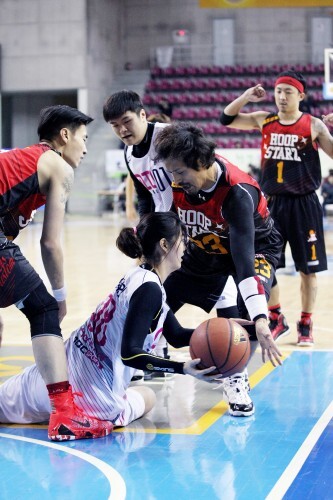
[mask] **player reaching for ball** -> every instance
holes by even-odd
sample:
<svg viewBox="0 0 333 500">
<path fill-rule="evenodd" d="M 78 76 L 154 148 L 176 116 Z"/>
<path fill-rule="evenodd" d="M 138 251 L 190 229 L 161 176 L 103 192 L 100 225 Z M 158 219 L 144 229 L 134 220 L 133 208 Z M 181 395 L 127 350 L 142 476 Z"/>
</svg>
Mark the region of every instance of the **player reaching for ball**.
<svg viewBox="0 0 333 500">
<path fill-rule="evenodd" d="M 224 158 L 215 154 L 215 144 L 203 135 L 202 130 L 190 124 L 182 123 L 174 123 L 162 130 L 155 139 L 156 161 L 163 161 L 167 169 L 173 175 L 173 202 L 180 219 L 186 224 L 190 238 L 182 262 L 181 268 L 172 273 L 164 283 L 170 308 L 175 312 L 185 303 L 193 304 L 209 312 L 213 307 L 229 275 L 233 275 L 245 307 L 244 311 L 255 323 L 256 334 L 262 350 L 263 361 L 267 358 L 274 364 L 281 364 L 281 354 L 272 337 L 268 324 L 267 302 L 275 272 L 275 267 L 281 254 L 282 242 L 267 208 L 267 203 L 256 181 Z M 229 412 L 237 417 L 251 415 L 255 409 L 247 391 L 245 375 L 223 379 L 223 388 L 229 400 Z M 253 353 L 258 342 L 251 342 L 251 349 Z"/>
<path fill-rule="evenodd" d="M 66 344 L 66 351 L 70 383 L 76 396 L 76 405 L 88 414 L 104 421 L 110 421 L 117 426 L 124 426 L 151 410 L 155 402 L 155 395 L 152 389 L 144 385 L 129 387 L 135 369 L 187 374 L 208 382 L 215 380 L 217 375 L 208 375 L 216 368 L 196 369 L 200 359 L 178 362 L 151 354 L 163 332 L 169 343 L 175 347 L 187 346 L 194 330 L 182 328 L 167 305 L 163 283 L 169 274 L 179 267 L 184 250 L 184 242 L 187 230 L 174 212 L 154 212 L 144 216 L 136 228 L 123 228 L 117 240 L 117 247 L 131 258 L 141 258 L 143 263 L 130 269 L 119 282 L 114 291 L 96 309 L 84 324 L 72 333 Z M 34 423 L 44 421 L 50 417 L 51 408 L 46 387 L 36 365 L 32 365 L 0 386 L 0 423 Z"/>
</svg>

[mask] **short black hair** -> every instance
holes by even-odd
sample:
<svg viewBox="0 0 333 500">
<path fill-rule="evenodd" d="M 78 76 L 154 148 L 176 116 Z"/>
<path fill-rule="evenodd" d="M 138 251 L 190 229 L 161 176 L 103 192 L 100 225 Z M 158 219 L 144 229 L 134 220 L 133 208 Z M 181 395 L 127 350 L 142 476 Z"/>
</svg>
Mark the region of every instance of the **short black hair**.
<svg viewBox="0 0 333 500">
<path fill-rule="evenodd" d="M 113 94 L 108 98 L 103 107 L 103 117 L 108 124 L 111 120 L 116 119 L 128 111 L 134 112 L 138 115 L 144 107 L 142 101 L 140 97 L 136 92 L 128 90 L 123 90 Z"/>
<path fill-rule="evenodd" d="M 279 74 L 277 78 L 284 76 L 292 77 L 298 81 L 303 85 L 304 93 L 306 93 L 307 89 L 306 81 L 304 77 L 301 73 L 297 71 L 293 68 L 289 68 L 291 69 L 284 71 L 280 73 Z"/>
<path fill-rule="evenodd" d="M 157 135 L 155 141 L 156 156 L 155 161 L 164 161 L 168 159 L 182 161 L 186 166 L 195 170 L 200 170 L 200 165 L 207 169 L 215 162 L 215 152 L 216 144 L 205 136 L 202 130 L 191 123 L 181 122 L 176 122 L 162 129 Z"/>
<path fill-rule="evenodd" d="M 92 118 L 75 108 L 65 105 L 54 105 L 42 109 L 40 113 L 40 118 L 37 131 L 40 140 L 52 140 L 59 134 L 61 129 L 66 127 L 73 131 L 74 131 L 82 125 L 86 125 L 93 121 L 93 118 Z"/>
</svg>

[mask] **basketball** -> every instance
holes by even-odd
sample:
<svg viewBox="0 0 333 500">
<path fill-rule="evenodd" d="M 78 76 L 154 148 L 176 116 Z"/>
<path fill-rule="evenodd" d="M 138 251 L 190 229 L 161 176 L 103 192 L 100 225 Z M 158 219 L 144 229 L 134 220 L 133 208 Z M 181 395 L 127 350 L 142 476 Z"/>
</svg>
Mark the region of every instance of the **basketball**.
<svg viewBox="0 0 333 500">
<path fill-rule="evenodd" d="M 247 364 L 250 356 L 250 343 L 247 332 L 243 327 L 231 319 L 219 318 L 211 318 L 200 324 L 194 331 L 190 340 L 190 354 L 192 359 L 200 358 L 201 362 L 197 367 L 203 369 L 212 366 L 216 366 L 216 374 L 222 374 L 223 377 L 227 377 L 243 370 Z"/>
</svg>

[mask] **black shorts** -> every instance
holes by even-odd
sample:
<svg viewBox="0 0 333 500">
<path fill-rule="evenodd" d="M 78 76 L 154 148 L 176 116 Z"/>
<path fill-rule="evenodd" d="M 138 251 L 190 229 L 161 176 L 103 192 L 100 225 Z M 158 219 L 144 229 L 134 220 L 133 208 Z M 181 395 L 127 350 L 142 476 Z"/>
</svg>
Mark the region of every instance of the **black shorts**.
<svg viewBox="0 0 333 500">
<path fill-rule="evenodd" d="M 14 304 L 25 297 L 34 289 L 39 286 L 42 281 L 40 277 L 27 260 L 22 254 L 18 246 L 5 238 L 0 231 L 0 308 L 4 308 Z"/>
<path fill-rule="evenodd" d="M 316 273 L 327 269 L 327 261 L 324 237 L 323 220 L 323 216 L 322 207 L 315 192 L 301 196 L 272 196 L 269 200 L 268 206 L 275 224 L 281 235 L 284 243 L 281 257 L 278 267 L 285 267 L 285 252 L 286 244 L 289 243 L 296 269 L 306 274 Z"/>
<path fill-rule="evenodd" d="M 171 310 L 175 312 L 186 303 L 197 306 L 209 313 L 221 296 L 227 280 L 230 275 L 234 276 L 237 282 L 236 273 L 233 262 L 230 256 L 215 256 L 200 250 L 197 246 L 190 242 L 188 247 L 184 255 L 181 268 L 170 274 L 164 283 L 168 304 Z M 274 254 L 273 248 L 266 258 L 264 247 L 269 250 L 268 239 L 264 239 L 258 247 L 260 248 L 260 253 L 256 253 L 254 266 L 257 274 L 259 275 L 264 286 L 267 300 L 268 300 L 275 272 L 274 259 L 270 256 Z M 276 257 L 280 255 L 281 242 L 278 234 Z M 237 301 L 240 305 L 242 301 L 240 297 Z"/>
</svg>

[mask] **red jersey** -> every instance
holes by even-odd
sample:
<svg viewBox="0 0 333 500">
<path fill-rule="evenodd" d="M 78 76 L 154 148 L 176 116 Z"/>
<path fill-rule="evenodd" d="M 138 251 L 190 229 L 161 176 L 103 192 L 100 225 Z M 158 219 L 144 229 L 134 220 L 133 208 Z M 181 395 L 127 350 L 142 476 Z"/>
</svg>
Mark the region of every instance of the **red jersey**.
<svg viewBox="0 0 333 500">
<path fill-rule="evenodd" d="M 273 113 L 268 115 L 263 124 L 262 131 L 262 146 L 261 144 L 262 170 L 261 186 L 266 195 L 303 195 L 313 192 L 320 187 L 321 181 L 321 168 L 317 144 L 312 141 L 311 132 L 311 114 L 303 113 L 296 123 L 289 125 L 284 125 L 280 123 L 278 115 Z"/>
<path fill-rule="evenodd" d="M 16 237 L 20 229 L 24 228 L 31 220 L 34 211 L 46 203 L 46 197 L 40 193 L 37 171 L 38 160 L 43 153 L 51 149 L 47 144 L 37 144 L 21 149 L 16 149 L 5 151 L 0 153 L 0 213 L 1 223 L 5 235 L 12 239 Z"/>
<path fill-rule="evenodd" d="M 256 188 L 258 192 L 258 205 L 253 215 L 256 236 L 261 238 L 269 234 L 272 229 L 272 221 L 267 206 L 267 202 L 261 191 L 257 182 L 250 176 L 221 156 L 216 155 L 216 160 L 222 168 L 224 175 L 222 174 L 215 188 L 211 192 L 204 191 L 200 191 L 194 196 L 187 195 L 182 187 L 172 184 L 174 204 L 180 219 L 186 224 L 189 236 L 196 245 L 207 253 L 225 255 L 230 253 L 229 225 L 223 215 L 223 204 L 231 188 L 237 184 L 250 185 Z"/>
</svg>

